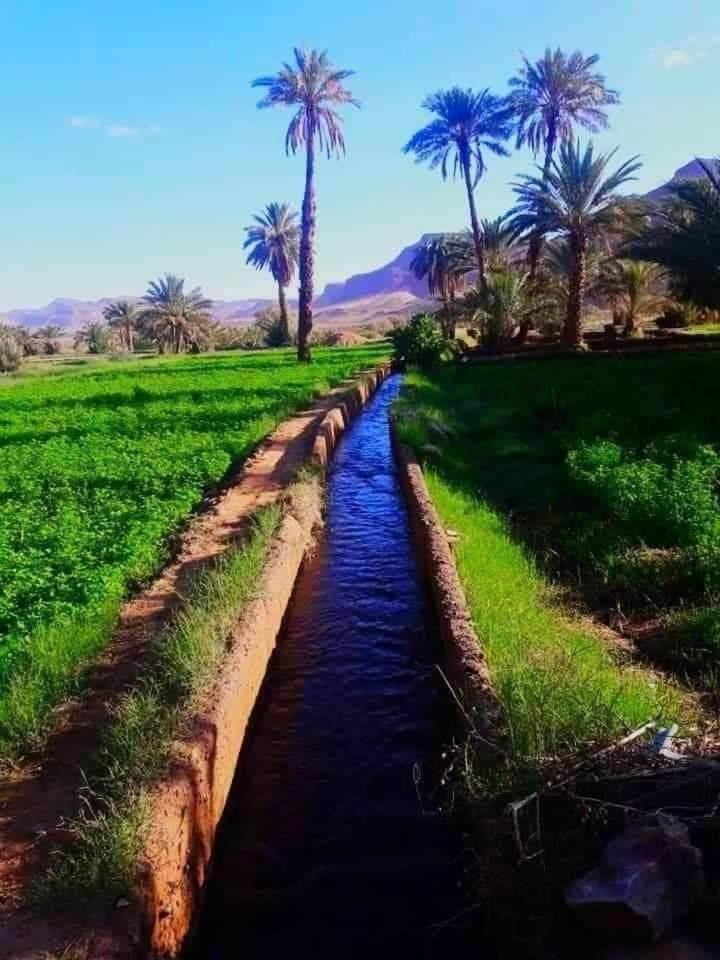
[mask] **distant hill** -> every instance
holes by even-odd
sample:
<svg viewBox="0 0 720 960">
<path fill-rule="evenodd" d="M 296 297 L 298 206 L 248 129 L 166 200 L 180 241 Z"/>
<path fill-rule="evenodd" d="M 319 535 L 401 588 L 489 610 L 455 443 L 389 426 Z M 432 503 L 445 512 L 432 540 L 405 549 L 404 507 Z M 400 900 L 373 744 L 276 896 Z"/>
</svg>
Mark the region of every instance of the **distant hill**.
<svg viewBox="0 0 720 960">
<path fill-rule="evenodd" d="M 404 248 L 395 259 L 383 266 L 369 272 L 355 275 L 342 282 L 328 284 L 317 301 L 317 308 L 323 308 L 350 301 L 355 301 L 373 296 L 402 292 L 421 299 L 427 296 L 427 288 L 425 282 L 416 279 L 409 268 L 415 249 L 430 235 L 424 235 L 419 241 Z"/>
<path fill-rule="evenodd" d="M 662 200 L 670 194 L 669 186 L 683 179 L 700 179 L 705 177 L 705 173 L 701 165 L 701 162 L 708 166 L 713 166 L 713 159 L 695 159 L 676 170 L 671 180 L 646 194 L 647 198 L 655 200 Z"/>
<path fill-rule="evenodd" d="M 390 262 L 372 271 L 354 275 L 343 281 L 328 284 L 315 302 L 314 311 L 318 325 L 347 326 L 367 323 L 389 317 L 403 317 L 429 304 L 425 282 L 416 280 L 409 267 L 416 247 L 430 235 L 424 235 L 419 241 L 406 247 Z M 25 325 L 34 329 L 51 323 L 61 325 L 69 334 L 91 320 L 101 319 L 103 309 L 112 298 L 89 301 L 59 298 L 43 307 L 12 310 L 0 315 L 0 322 Z M 251 323 L 257 312 L 274 303 L 272 299 L 254 298 L 229 301 L 214 301 L 213 312 L 217 320 L 225 324 Z M 681 178 L 697 178 L 704 175 L 699 161 L 693 160 L 675 172 L 673 179 L 645 195 L 657 201 L 668 195 L 669 184 Z M 288 302 L 292 309 L 297 308 L 297 300 Z"/>
</svg>

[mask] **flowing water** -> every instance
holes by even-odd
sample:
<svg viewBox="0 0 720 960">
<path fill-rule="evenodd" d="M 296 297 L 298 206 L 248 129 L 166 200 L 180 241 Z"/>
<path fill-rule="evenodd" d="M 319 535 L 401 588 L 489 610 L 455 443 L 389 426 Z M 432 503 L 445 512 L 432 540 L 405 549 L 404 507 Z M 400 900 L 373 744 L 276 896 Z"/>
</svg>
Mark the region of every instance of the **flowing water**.
<svg viewBox="0 0 720 960">
<path fill-rule="evenodd" d="M 211 884 L 192 953 L 193 958 L 273 958 L 287 952 L 315 958 L 367 955 L 420 958 L 459 954 L 463 938 L 449 918 L 463 910 L 457 886 L 459 841 L 434 801 L 443 739 L 448 736 L 449 709 L 435 665 L 438 653 L 412 548 L 409 522 L 390 445 L 388 412 L 401 383 L 397 375 L 386 381 L 340 442 L 329 476 L 327 528 L 314 556 L 303 566 L 241 757 L 219 839 Z"/>
</svg>

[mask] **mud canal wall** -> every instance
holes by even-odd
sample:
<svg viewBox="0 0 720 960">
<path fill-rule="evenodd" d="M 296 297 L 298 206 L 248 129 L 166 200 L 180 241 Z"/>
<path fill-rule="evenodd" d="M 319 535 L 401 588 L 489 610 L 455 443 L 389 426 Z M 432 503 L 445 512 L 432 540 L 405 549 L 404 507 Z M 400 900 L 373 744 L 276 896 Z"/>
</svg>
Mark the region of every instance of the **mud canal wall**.
<svg viewBox="0 0 720 960">
<path fill-rule="evenodd" d="M 409 511 L 415 545 L 442 644 L 446 678 L 463 718 L 477 739 L 479 752 L 490 763 L 504 751 L 502 709 L 493 686 L 482 645 L 475 631 L 455 562 L 450 541 L 429 493 L 421 466 L 414 452 L 401 441 L 396 421 L 391 418 L 391 438 Z"/>
</svg>

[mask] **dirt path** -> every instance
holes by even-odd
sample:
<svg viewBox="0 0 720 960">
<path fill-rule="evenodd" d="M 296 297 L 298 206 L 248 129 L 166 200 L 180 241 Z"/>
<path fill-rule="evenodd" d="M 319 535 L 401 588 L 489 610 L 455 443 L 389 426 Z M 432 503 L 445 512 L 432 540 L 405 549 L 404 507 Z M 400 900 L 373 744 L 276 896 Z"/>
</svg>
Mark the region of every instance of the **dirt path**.
<svg viewBox="0 0 720 960">
<path fill-rule="evenodd" d="M 253 456 L 241 466 L 217 495 L 207 500 L 179 539 L 176 557 L 150 586 L 124 605 L 118 626 L 105 656 L 91 669 L 85 695 L 59 709 L 57 725 L 43 749 L 25 758 L 21 765 L 0 783 L 0 929 L 15 911 L 27 881 L 46 866 L 51 849 L 68 836 L 61 823 L 76 814 L 83 769 L 98 748 L 100 733 L 108 716 L 108 708 L 140 673 L 149 638 L 166 623 L 178 605 L 185 583 L 241 534 L 250 516 L 258 509 L 277 500 L 310 455 L 322 420 L 349 386 L 348 381 L 315 403 L 313 407 L 282 423 L 259 447 Z"/>
</svg>

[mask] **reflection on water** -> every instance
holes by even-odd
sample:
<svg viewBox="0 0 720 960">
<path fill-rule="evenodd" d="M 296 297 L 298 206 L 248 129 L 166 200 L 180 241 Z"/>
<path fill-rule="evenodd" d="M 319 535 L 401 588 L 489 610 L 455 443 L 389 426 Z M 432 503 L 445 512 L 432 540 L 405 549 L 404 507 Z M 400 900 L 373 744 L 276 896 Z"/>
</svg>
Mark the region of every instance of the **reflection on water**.
<svg viewBox="0 0 720 960">
<path fill-rule="evenodd" d="M 433 808 L 432 788 L 441 740 L 447 729 L 446 703 L 434 665 L 435 650 L 413 555 L 407 516 L 390 447 L 388 410 L 401 384 L 397 376 L 386 381 L 340 443 L 330 474 L 326 536 L 301 574 L 240 762 L 218 846 L 213 879 L 193 956 L 218 958 L 271 958 L 290 950 L 304 957 L 348 957 L 374 951 L 381 956 L 436 957 L 451 949 L 458 956 L 457 930 L 438 926 L 461 908 L 456 887 L 458 840 Z"/>
</svg>

